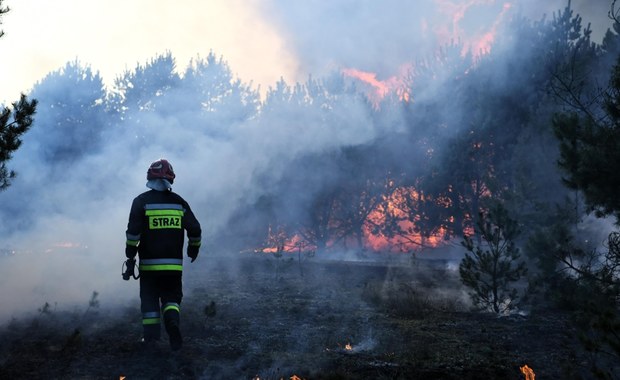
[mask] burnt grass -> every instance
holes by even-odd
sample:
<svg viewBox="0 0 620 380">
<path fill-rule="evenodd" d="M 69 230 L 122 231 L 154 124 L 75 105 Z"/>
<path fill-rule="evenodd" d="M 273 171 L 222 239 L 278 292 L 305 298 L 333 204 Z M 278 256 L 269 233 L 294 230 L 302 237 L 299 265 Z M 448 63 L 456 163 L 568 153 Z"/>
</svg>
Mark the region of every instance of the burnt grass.
<svg viewBox="0 0 620 380">
<path fill-rule="evenodd" d="M 0 378 L 49 379 L 59 378 L 82 379 L 220 379 L 377 379 L 525 379 L 519 368 L 526 364 L 534 370 L 538 379 L 576 379 L 588 377 L 587 360 L 567 318 L 551 312 L 499 317 L 469 310 L 457 273 L 440 262 L 420 261 L 395 265 L 310 259 L 300 263 L 296 257 L 280 258 L 264 254 L 238 254 L 231 258 L 201 256 L 201 263 L 185 271 L 182 310 L 183 349 L 171 353 L 165 334 L 159 344 L 147 347 L 140 343 L 141 333 L 139 301 L 120 307 L 108 308 L 104 298 L 79 311 L 43 308 L 31 316 L 13 320 L 0 327 Z"/>
</svg>

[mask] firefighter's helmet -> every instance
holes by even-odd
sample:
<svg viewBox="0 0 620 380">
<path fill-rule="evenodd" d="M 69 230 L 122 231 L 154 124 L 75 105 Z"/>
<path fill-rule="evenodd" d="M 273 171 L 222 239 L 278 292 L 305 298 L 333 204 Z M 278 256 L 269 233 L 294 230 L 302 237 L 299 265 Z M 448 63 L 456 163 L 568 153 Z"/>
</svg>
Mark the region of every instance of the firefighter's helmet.
<svg viewBox="0 0 620 380">
<path fill-rule="evenodd" d="M 147 172 L 147 180 L 160 179 L 165 179 L 172 184 L 175 178 L 175 174 L 172 166 L 168 160 L 164 159 L 159 159 L 151 164 Z"/>
</svg>

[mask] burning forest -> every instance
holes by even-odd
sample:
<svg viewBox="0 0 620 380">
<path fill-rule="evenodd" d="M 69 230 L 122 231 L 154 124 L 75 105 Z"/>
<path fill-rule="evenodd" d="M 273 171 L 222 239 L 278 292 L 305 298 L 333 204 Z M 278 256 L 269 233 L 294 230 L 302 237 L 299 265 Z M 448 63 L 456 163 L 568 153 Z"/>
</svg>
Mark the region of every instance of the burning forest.
<svg viewBox="0 0 620 380">
<path fill-rule="evenodd" d="M 125 71 L 108 86 L 97 71 L 75 59 L 42 78 L 26 96 L 36 102 L 5 105 L 0 132 L 0 183 L 0 287 L 0 352 L 0 378 L 30 378 L 371 379 L 451 379 L 620 378 L 620 291 L 620 207 L 617 202 L 620 84 L 620 13 L 614 0 L 592 22 L 581 17 L 582 2 L 569 1 L 549 10 L 533 1 L 431 0 L 423 2 L 304 4 L 263 1 L 256 7 L 299 59 L 299 70 L 307 70 L 306 79 L 291 84 L 283 78 L 264 91 L 236 77 L 225 58 L 212 52 L 181 67 L 171 50 Z M 171 352 L 165 342 L 146 349 L 142 346 L 138 281 L 121 281 L 125 232 L 131 199 L 143 189 L 147 164 L 164 155 L 177 171 L 173 189 L 188 199 L 203 228 L 203 244 L 196 263 L 183 263 L 182 331 L 186 342 L 181 352 Z M 12 126 L 33 123 L 16 135 Z"/>
</svg>

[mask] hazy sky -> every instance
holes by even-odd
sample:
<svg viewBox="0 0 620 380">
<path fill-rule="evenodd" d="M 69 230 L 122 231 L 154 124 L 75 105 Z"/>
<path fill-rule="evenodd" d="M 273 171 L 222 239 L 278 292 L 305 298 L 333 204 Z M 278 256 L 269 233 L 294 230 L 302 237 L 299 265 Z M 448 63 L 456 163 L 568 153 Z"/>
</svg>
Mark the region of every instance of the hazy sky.
<svg viewBox="0 0 620 380">
<path fill-rule="evenodd" d="M 326 71 L 345 67 L 397 76 L 397 68 L 416 53 L 425 53 L 443 38 L 470 37 L 489 31 L 507 3 L 513 11 L 520 10 L 535 19 L 564 7 L 567 2 L 563 0 L 385 0 L 381 1 L 355 0 L 322 1 L 244 0 L 84 0 L 5 0 L 4 5 L 11 8 L 0 27 L 7 33 L 0 41 L 0 103 L 16 100 L 20 92 L 27 91 L 48 73 L 75 59 L 99 72 L 108 86 L 125 70 L 129 70 L 168 50 L 172 52 L 181 71 L 186 67 L 190 59 L 198 56 L 205 57 L 211 51 L 229 63 L 233 73 L 245 82 L 260 85 L 263 91 L 283 77 L 287 82 L 304 81 L 310 74 L 318 76 Z M 594 35 L 600 37 L 609 24 L 605 16 L 612 0 L 572 0 L 573 8 L 588 21 L 593 21 Z"/>
<path fill-rule="evenodd" d="M 0 62 L 0 100 L 17 98 L 20 91 L 26 91 L 46 74 L 63 66 L 68 61 L 78 59 L 82 64 L 89 65 L 103 76 L 105 83 L 109 84 L 126 69 L 133 69 L 138 63 L 143 64 L 156 55 L 171 50 L 179 68 L 184 69 L 191 58 L 206 57 L 211 50 L 218 56 L 222 56 L 231 66 L 232 72 L 245 81 L 270 85 L 282 76 L 291 80 L 296 68 L 295 59 L 283 47 L 283 42 L 274 29 L 261 18 L 256 10 L 257 0 L 181 0 L 177 1 L 155 0 L 57 0 L 53 1 L 35 0 L 7 0 L 3 3 L 12 10 L 4 17 L 2 28 L 6 34 L 0 41 L 0 53 L 3 58 Z"/>
</svg>

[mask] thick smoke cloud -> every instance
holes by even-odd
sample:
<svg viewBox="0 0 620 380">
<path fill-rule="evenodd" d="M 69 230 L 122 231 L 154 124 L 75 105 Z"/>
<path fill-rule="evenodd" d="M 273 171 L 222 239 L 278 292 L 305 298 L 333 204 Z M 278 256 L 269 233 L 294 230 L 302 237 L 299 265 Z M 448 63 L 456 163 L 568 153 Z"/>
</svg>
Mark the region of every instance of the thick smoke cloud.
<svg viewBox="0 0 620 380">
<path fill-rule="evenodd" d="M 17 251 L 16 255 L 0 258 L 0 286 L 11 291 L 3 292 L 1 301 L 12 306 L 0 315 L 3 319 L 24 311 L 33 311 L 45 302 L 62 304 L 85 303 L 92 291 L 97 291 L 108 302 L 122 302 L 138 294 L 125 291 L 136 286 L 120 281 L 121 262 L 124 258 L 125 231 L 130 204 L 133 197 L 146 190 L 146 169 L 152 161 L 164 156 L 173 163 L 177 176 L 173 189 L 188 200 L 204 228 L 204 254 L 223 254 L 209 241 L 225 228 L 231 214 L 242 204 L 252 203 L 265 190 L 258 187 L 257 178 L 277 180 L 289 162 L 301 155 L 369 141 L 376 136 L 362 98 L 350 98 L 340 110 L 347 110 L 342 122 L 334 125 L 324 122 L 319 115 L 308 115 L 303 124 L 299 122 L 300 115 L 280 115 L 272 120 L 219 121 L 210 127 L 200 124 L 204 120 L 201 109 L 187 111 L 187 93 L 174 93 L 166 96 L 165 108 L 180 112 L 130 112 L 124 116 L 126 121 L 102 130 L 91 150 L 66 156 L 57 154 L 73 146 L 72 131 L 53 133 L 56 127 L 66 124 L 74 109 L 55 113 L 54 93 L 60 98 L 67 93 L 66 83 L 54 79 L 66 77 L 71 69 L 68 65 L 63 72 L 54 73 L 35 88 L 33 95 L 41 94 L 37 124 L 24 138 L 22 148 L 16 152 L 10 164 L 20 172 L 12 186 L 3 195 L 2 246 Z"/>
<path fill-rule="evenodd" d="M 288 47 L 299 57 L 300 71 L 321 75 L 336 69 L 353 68 L 376 73 L 378 78 L 383 79 L 402 74 L 403 65 L 433 55 L 439 47 L 458 41 L 475 50 L 475 46 L 470 45 L 492 31 L 504 8 L 508 8 L 511 15 L 520 14 L 533 20 L 551 19 L 553 15 L 567 6 L 568 2 L 561 0 L 546 1 L 530 0 L 509 1 L 489 0 L 460 1 L 454 0 L 432 0 L 412 1 L 402 0 L 374 1 L 368 0 L 362 1 L 348 0 L 333 2 L 309 1 L 301 2 L 266 1 L 262 9 L 265 17 L 272 19 L 288 42 Z M 611 4 L 609 0 L 581 0 L 571 2 L 572 9 L 583 17 L 585 25 L 592 23 L 593 39 L 599 43 L 607 29 L 611 27 L 611 21 L 607 16 Z"/>
<path fill-rule="evenodd" d="M 125 114 L 127 121 L 121 127 L 108 124 L 98 137 L 98 144 L 77 159 L 60 161 L 44 154 L 47 146 L 62 146 L 67 144 L 65 135 L 47 133 L 51 121 L 52 94 L 67 95 L 65 84 L 46 83 L 46 97 L 40 97 L 40 117 L 9 165 L 20 174 L 11 187 L 1 195 L 3 220 L 0 230 L 0 248 L 15 249 L 17 254 L 0 258 L 0 304 L 6 305 L 0 312 L 0 321 L 23 312 L 33 311 L 45 302 L 63 305 L 86 302 L 92 291 L 99 291 L 104 302 L 121 303 L 137 296 L 136 284 L 120 281 L 120 269 L 123 258 L 126 222 L 132 198 L 144 190 L 146 168 L 154 160 L 164 156 L 173 163 L 177 175 L 174 190 L 187 198 L 203 225 L 206 248 L 218 255 L 217 247 L 209 246 L 209 240 L 226 228 L 229 219 L 240 206 L 251 204 L 262 195 L 290 169 L 288 164 L 305 155 L 371 142 L 378 137 L 390 134 L 394 130 L 376 130 L 364 98 L 345 95 L 334 112 L 339 114 L 339 123 L 325 123 L 320 107 L 308 113 L 274 114 L 269 118 L 222 119 L 208 126 L 200 125 L 203 115 L 186 111 L 187 93 L 179 93 L 166 97 L 166 113 Z M 319 77 L 348 67 L 377 72 L 380 78 L 396 75 L 403 64 L 433 54 L 439 46 L 464 31 L 471 38 L 491 28 L 504 4 L 488 0 L 470 8 L 456 24 L 448 13 L 454 3 L 448 1 L 265 2 L 263 11 L 288 39 L 289 46 L 304 64 L 303 71 Z M 135 130 L 143 131 L 147 144 L 140 142 Z M 397 130 L 402 123 L 396 119 L 391 125 Z"/>
</svg>

